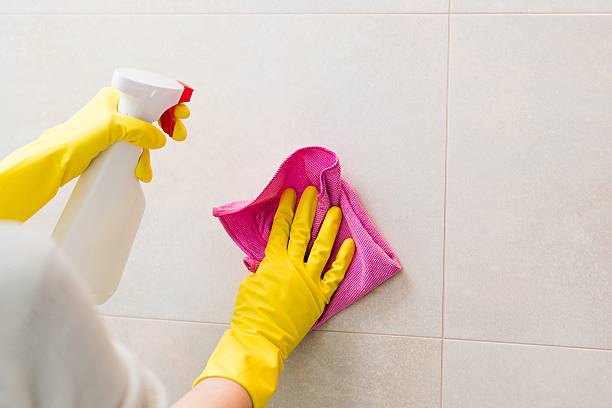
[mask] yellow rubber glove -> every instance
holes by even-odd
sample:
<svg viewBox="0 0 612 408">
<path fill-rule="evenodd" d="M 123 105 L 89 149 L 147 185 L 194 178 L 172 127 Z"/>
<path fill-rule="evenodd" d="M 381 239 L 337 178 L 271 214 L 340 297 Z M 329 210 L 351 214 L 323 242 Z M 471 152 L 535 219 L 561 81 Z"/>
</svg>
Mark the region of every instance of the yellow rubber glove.
<svg viewBox="0 0 612 408">
<path fill-rule="evenodd" d="M 204 379 L 211 377 L 224 377 L 241 384 L 248 392 L 252 399 L 254 408 L 263 408 L 275 391 L 279 374 L 283 368 L 283 362 L 291 351 L 298 345 L 320 316 L 348 269 L 355 250 L 354 241 L 349 238 L 343 242 L 331 267 L 321 279 L 323 270 L 329 258 L 342 218 L 341 209 L 333 206 L 327 213 L 307 260 L 305 258 L 317 205 L 317 190 L 312 185 L 304 190 L 294 217 L 296 192 L 290 188 L 282 194 L 272 227 L 264 258 L 255 274 L 248 275 L 240 285 L 230 329 L 225 332 L 202 373 L 194 382 L 194 386 Z"/>
<path fill-rule="evenodd" d="M 119 114 L 117 110 L 119 92 L 111 88 L 103 88 L 93 99 L 71 118 L 65 122 L 44 132 L 37 140 L 19 149 L 0 162 L 0 219 L 7 219 L 25 221 L 55 196 L 59 188 L 82 173 L 96 156 L 117 141 L 125 141 L 143 148 L 143 153 L 135 170 L 135 176 L 146 183 L 152 179 L 149 149 L 156 149 L 165 146 L 165 136 L 161 131 L 151 124 L 138 119 Z M 184 140 L 186 136 L 185 126 L 179 120 L 189 116 L 189 112 L 185 105 L 177 105 L 174 113 L 178 120 L 174 130 L 178 140 Z"/>
</svg>

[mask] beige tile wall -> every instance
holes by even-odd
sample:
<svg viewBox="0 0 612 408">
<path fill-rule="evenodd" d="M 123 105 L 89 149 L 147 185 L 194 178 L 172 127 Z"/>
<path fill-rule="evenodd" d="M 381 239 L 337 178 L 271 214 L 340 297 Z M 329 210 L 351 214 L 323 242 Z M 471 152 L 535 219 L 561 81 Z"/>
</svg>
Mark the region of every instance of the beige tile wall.
<svg viewBox="0 0 612 408">
<path fill-rule="evenodd" d="M 240 253 L 209 212 L 213 205 L 253 195 L 262 187 L 285 156 L 300 145 L 322 144 L 339 152 L 344 172 L 404 264 L 403 272 L 307 338 L 289 359 L 273 407 L 536 407 L 612 407 L 612 125 L 612 15 L 609 1 L 434 0 L 404 1 L 186 1 L 83 1 L 0 2 L 0 63 L 3 86 L 0 157 L 23 144 L 73 112 L 107 82 L 115 66 L 136 66 L 177 76 L 196 87 L 189 140 L 154 153 L 155 182 L 145 187 L 149 206 L 118 293 L 101 310 L 113 332 L 163 379 L 173 400 L 186 391 L 230 320 L 235 291 L 244 272 Z M 30 223 L 49 232 L 70 191 L 70 185 Z"/>
</svg>

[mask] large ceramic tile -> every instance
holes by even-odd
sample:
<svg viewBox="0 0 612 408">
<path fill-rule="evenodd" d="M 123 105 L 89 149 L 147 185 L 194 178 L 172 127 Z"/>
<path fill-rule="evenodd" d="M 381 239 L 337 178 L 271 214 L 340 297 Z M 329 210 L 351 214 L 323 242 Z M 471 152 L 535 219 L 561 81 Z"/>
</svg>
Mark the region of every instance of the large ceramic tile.
<svg viewBox="0 0 612 408">
<path fill-rule="evenodd" d="M 318 331 L 309 335 L 290 357 L 280 381 L 278 392 L 270 406 L 303 408 L 324 406 L 360 408 L 412 406 L 424 408 L 439 407 L 440 381 L 440 341 L 402 337 L 323 332 Z M 106 318 L 111 330 L 140 358 L 142 362 L 154 371 L 167 386 L 170 399 L 175 401 L 189 388 L 192 381 L 200 372 L 224 329 L 224 325 L 118 318 Z"/>
<path fill-rule="evenodd" d="M 449 118 L 445 334 L 449 337 L 612 348 L 612 169 L 610 165 L 612 118 L 609 107 L 612 90 L 612 17 L 576 16 L 518 16 L 470 17 L 454 17 L 452 22 Z"/>
<path fill-rule="evenodd" d="M 440 341 L 433 339 L 421 339 L 402 337 L 330 332 L 312 332 L 287 361 L 286 370 L 280 381 L 279 391 L 272 403 L 272 407 L 289 407 L 312 408 L 325 406 L 341 408 L 392 407 L 439 407 L 440 383 Z"/>
<path fill-rule="evenodd" d="M 154 181 L 145 187 L 147 209 L 119 290 L 103 310 L 114 314 L 228 323 L 239 281 L 246 273 L 241 254 L 210 211 L 214 205 L 255 195 L 264 186 L 284 158 L 298 146 L 320 144 L 332 148 L 341 156 L 345 176 L 352 182 L 380 230 L 396 250 L 405 268 L 403 273 L 326 326 L 343 330 L 437 336 L 440 332 L 444 170 L 444 133 L 447 18 L 442 16 L 309 16 L 87 16 L 0 17 L 1 64 L 9 83 L 1 106 L 6 118 L 0 125 L 3 134 L 12 134 L 1 147 L 5 153 L 72 113 L 100 88 L 108 83 L 114 66 L 136 66 L 173 75 L 195 86 L 188 140 L 181 144 L 170 142 L 163 151 L 153 152 Z M 34 221 L 50 229 L 62 206 L 59 201 Z"/>
<path fill-rule="evenodd" d="M 567 12 L 580 12 L 591 13 L 608 12 L 612 11 L 612 3 L 608 0 L 540 0 L 536 1 L 530 0 L 451 0 L 451 10 L 454 12 L 483 12 L 487 13 L 504 12 L 519 12 L 523 13 L 530 12 L 544 13 Z"/>
<path fill-rule="evenodd" d="M 102 2 L 94 0 L 83 1 L 79 0 L 37 0 L 26 2 L 18 2 L 3 0 L 0 4 L 0 13 L 369 13 L 448 12 L 448 0 L 379 0 L 375 2 L 364 0 L 336 0 L 332 1 L 324 0 L 261 0 L 257 1 L 247 0 L 226 0 L 222 2 L 209 0 L 200 1 L 186 0 L 171 1 L 155 0 L 126 2 L 119 0 L 109 0 Z"/>
<path fill-rule="evenodd" d="M 576 407 L 605 408 L 612 406 L 612 352 L 590 350 L 459 341 L 445 341 L 444 349 L 443 388 L 443 408 L 520 408 L 524 407 L 537 408 L 572 408 Z"/>
</svg>

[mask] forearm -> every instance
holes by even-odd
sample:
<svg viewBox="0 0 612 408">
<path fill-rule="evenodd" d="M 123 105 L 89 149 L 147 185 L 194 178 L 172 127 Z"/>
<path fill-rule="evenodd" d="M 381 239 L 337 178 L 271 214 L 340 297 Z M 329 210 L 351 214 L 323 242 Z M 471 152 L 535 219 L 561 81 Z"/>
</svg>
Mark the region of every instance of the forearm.
<svg viewBox="0 0 612 408">
<path fill-rule="evenodd" d="M 173 408 L 252 408 L 252 403 L 248 393 L 241 385 L 229 379 L 217 377 L 212 377 L 203 380 L 181 399 L 173 405 Z"/>
<path fill-rule="evenodd" d="M 0 332 L 0 370 L 1 406 L 25 407 L 42 405 L 69 408 L 100 406 L 95 403 L 103 401 L 104 406 L 123 407 L 122 401 L 131 401 L 130 407 L 161 407 L 166 400 L 162 389 L 132 353 L 117 343 L 113 343 L 85 287 L 73 265 L 47 234 L 40 234 L 30 228 L 12 223 L 0 222 L 0 321 L 2 325 Z M 144 405 L 154 400 L 157 404 Z"/>
<path fill-rule="evenodd" d="M 82 172 L 86 163 L 70 160 L 78 147 L 67 147 L 61 142 L 44 138 L 40 138 L 14 152 L 0 162 L 0 219 L 23 221 L 27 220 L 55 196 L 60 187 Z"/>
<path fill-rule="evenodd" d="M 83 108 L 67 121 L 44 132 L 39 139 L 21 148 L 0 162 L 0 219 L 25 221 L 46 204 L 57 192 L 59 188 L 85 171 L 93 159 L 117 141 L 124 141 L 145 149 L 155 149 L 163 147 L 165 143 L 165 137 L 161 131 L 151 124 L 138 119 L 118 114 L 117 109 L 119 92 L 111 88 L 104 88 Z M 141 180 L 147 182 L 152 178 L 148 154 L 141 156 L 134 175 Z M 179 117 L 186 118 L 189 113 L 187 107 L 181 106 Z M 184 126 L 177 121 L 182 132 L 179 136 L 185 139 Z"/>
</svg>

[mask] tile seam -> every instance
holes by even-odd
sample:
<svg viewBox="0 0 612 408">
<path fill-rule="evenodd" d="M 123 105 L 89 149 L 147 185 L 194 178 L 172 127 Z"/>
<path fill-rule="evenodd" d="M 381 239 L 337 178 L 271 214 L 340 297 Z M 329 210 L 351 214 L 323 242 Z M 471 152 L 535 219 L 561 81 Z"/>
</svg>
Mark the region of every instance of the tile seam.
<svg viewBox="0 0 612 408">
<path fill-rule="evenodd" d="M 440 408 L 442 408 L 444 399 L 443 391 L 444 377 L 444 349 L 445 327 L 446 270 L 447 225 L 447 197 L 448 175 L 448 150 L 449 128 L 449 112 L 450 68 L 451 27 L 451 0 L 449 0 L 448 6 L 449 8 L 449 13 L 447 17 L 447 48 L 446 73 L 445 118 L 444 159 L 443 214 L 443 232 L 442 255 L 442 273 L 441 304 L 441 317 L 440 322 L 441 326 L 440 365 L 439 400 Z"/>
<path fill-rule="evenodd" d="M 0 12 L 0 16 L 14 17 L 41 16 L 53 16 L 57 17 L 68 16 L 175 16 L 179 17 L 198 16 L 323 16 L 330 15 L 381 16 L 425 16 L 429 15 L 440 16 L 456 15 L 465 16 L 612 16 L 612 11 L 592 12 L 559 11 L 557 12 L 529 12 L 513 11 L 505 12 L 501 11 L 497 12 L 401 12 L 309 12 L 305 13 L 295 12 L 255 12 L 251 13 L 239 12 L 183 12 L 179 13 L 165 12 L 122 12 L 65 12 L 61 13 L 53 12 Z"/>
<path fill-rule="evenodd" d="M 406 338 L 411 339 L 463 342 L 473 342 L 497 344 L 557 348 L 582 350 L 603 351 L 612 352 L 612 348 L 594 347 L 539 343 L 515 342 L 495 340 L 450 337 L 440 338 L 442 337 L 383 333 L 369 332 L 362 332 L 346 331 L 326 329 L 318 329 L 315 331 L 322 332 L 341 333 L 355 335 L 366 335 L 386 337 Z M 229 323 L 212 322 L 206 321 L 183 320 L 148 317 L 123 315 L 101 314 L 102 317 L 106 317 L 119 319 L 138 320 L 195 324 L 210 325 L 229 327 Z"/>
<path fill-rule="evenodd" d="M 177 319 L 172 319 L 151 317 L 139 316 L 124 315 L 102 314 L 103 317 L 115 318 L 118 319 L 141 320 L 156 321 L 161 322 L 184 323 L 192 324 L 213 325 L 227 327 L 229 327 L 229 323 L 225 323 L 206 321 L 201 321 Z M 402 334 L 386 333 L 354 331 L 350 331 L 329 329 L 316 329 L 315 332 L 322 332 L 337 333 L 355 335 L 365 335 L 387 337 L 405 338 L 427 340 L 441 340 L 441 337 Z"/>
<path fill-rule="evenodd" d="M 179 13 L 165 12 L 87 12 L 65 12 L 61 13 L 57 12 L 0 12 L 0 16 L 322 16 L 331 15 L 380 16 L 427 15 L 446 16 L 448 12 L 303 12 L 255 12 L 251 13 L 245 12 L 183 12 Z"/>
<path fill-rule="evenodd" d="M 521 346 L 534 347 L 549 348 L 568 349 L 572 350 L 595 351 L 612 352 L 612 349 L 601 347 L 579 346 L 562 345 L 558 344 L 535 343 L 523 342 L 516 342 L 496 340 L 479 339 L 461 338 L 447 337 L 443 339 L 446 341 L 459 342 L 465 342 L 480 343 L 491 344 L 508 345 Z"/>
</svg>

